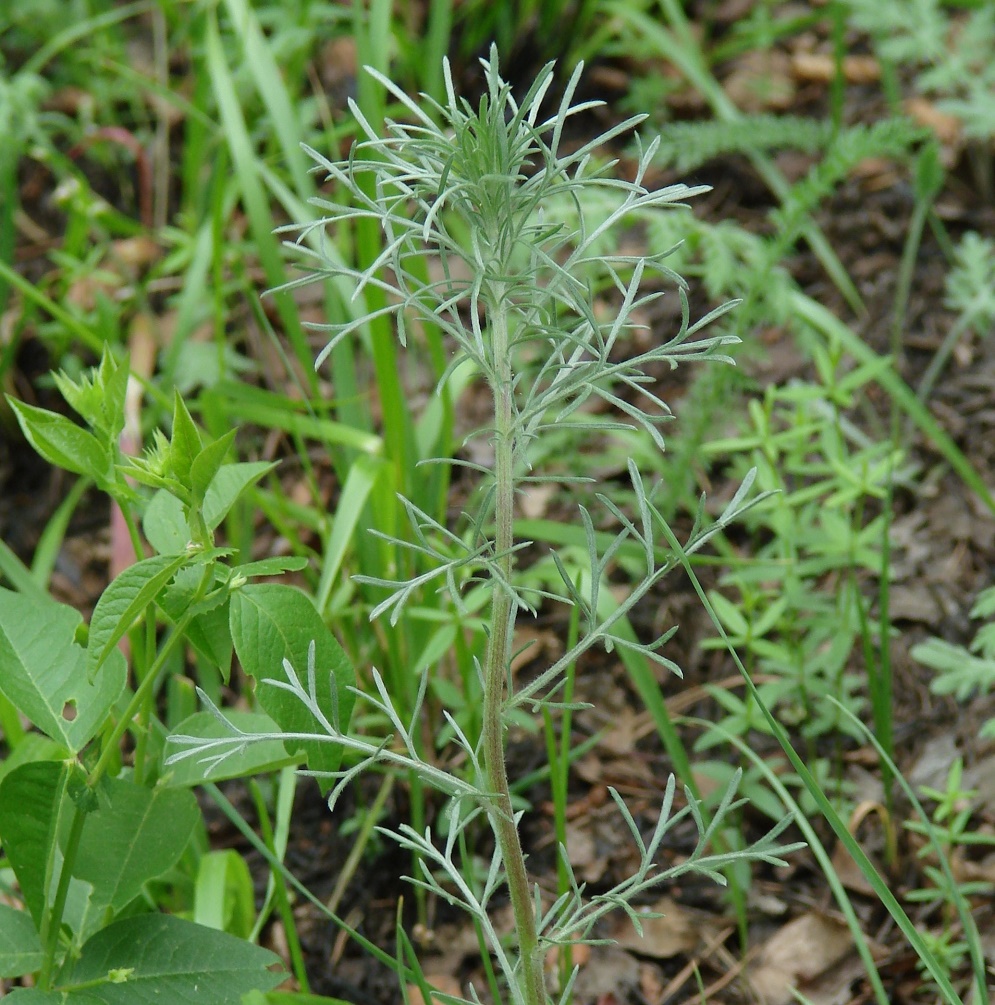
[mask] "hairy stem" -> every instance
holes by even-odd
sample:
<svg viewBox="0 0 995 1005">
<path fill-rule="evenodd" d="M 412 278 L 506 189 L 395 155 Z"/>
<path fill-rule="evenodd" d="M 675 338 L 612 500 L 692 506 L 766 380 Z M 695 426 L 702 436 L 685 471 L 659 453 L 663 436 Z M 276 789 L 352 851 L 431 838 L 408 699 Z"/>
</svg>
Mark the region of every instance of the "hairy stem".
<svg viewBox="0 0 995 1005">
<path fill-rule="evenodd" d="M 502 288 L 495 283 L 492 302 L 495 308 L 491 320 L 495 417 L 495 544 L 504 583 L 493 583 L 490 617 L 490 634 L 485 657 L 484 674 L 485 687 L 483 721 L 484 768 L 495 805 L 490 815 L 505 867 L 520 951 L 522 987 L 527 1005 L 545 1005 L 546 997 L 530 888 L 518 831 L 515 823 L 506 768 L 502 715 L 515 609 L 506 584 L 510 582 L 513 561 L 514 475 L 514 430 L 513 389 L 507 316 L 502 301 Z"/>
</svg>

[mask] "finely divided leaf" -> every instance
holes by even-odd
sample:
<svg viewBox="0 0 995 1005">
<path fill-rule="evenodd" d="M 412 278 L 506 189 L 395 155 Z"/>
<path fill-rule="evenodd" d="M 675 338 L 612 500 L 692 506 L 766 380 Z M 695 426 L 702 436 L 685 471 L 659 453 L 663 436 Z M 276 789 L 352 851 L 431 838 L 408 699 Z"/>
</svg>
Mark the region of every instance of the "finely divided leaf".
<svg viewBox="0 0 995 1005">
<path fill-rule="evenodd" d="M 189 786 L 201 784 L 205 781 L 215 782 L 232 778 L 271 773 L 300 762 L 302 756 L 289 754 L 281 739 L 255 741 L 235 749 L 221 761 L 205 766 L 198 757 L 190 757 L 170 765 L 164 784 L 175 786 Z M 175 727 L 173 734 L 211 739 L 231 736 L 232 732 L 212 712 L 202 711 L 186 718 Z M 268 715 L 226 708 L 224 718 L 240 731 L 250 736 L 259 736 L 263 734 L 280 734 L 279 726 Z"/>
</svg>

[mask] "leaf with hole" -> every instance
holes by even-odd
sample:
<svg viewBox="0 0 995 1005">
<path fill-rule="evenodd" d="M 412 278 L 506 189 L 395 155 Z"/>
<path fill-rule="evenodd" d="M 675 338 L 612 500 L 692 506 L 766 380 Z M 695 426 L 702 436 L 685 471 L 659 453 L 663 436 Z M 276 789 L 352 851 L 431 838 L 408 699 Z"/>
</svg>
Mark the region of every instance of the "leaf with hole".
<svg viewBox="0 0 995 1005">
<path fill-rule="evenodd" d="M 126 678 L 125 661 L 119 652 L 111 653 L 99 678 L 90 683 L 86 676 L 87 652 L 73 641 L 76 629 L 82 622 L 81 616 L 72 608 L 49 600 L 41 601 L 0 588 L 0 689 L 6 698 L 42 732 L 74 753 L 79 752 L 103 724 L 109 711 L 124 689 Z"/>
</svg>

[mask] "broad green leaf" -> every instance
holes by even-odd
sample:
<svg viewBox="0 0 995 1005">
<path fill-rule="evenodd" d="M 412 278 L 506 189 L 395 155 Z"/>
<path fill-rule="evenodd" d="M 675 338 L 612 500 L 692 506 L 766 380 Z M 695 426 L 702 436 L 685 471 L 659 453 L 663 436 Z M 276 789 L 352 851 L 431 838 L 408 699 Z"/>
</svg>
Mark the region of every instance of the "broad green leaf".
<svg viewBox="0 0 995 1005">
<path fill-rule="evenodd" d="M 199 817 L 199 810 L 193 794 L 188 790 L 159 787 L 150 789 L 125 779 L 110 779 L 101 790 L 101 806 L 86 819 L 73 871 L 73 875 L 92 885 L 95 900 L 118 912 L 139 895 L 145 883 L 165 872 L 178 861 L 191 837 Z"/>
<path fill-rule="evenodd" d="M 210 852 L 200 858 L 194 892 L 193 919 L 196 923 L 243 938 L 248 938 L 252 931 L 255 919 L 255 899 L 252 877 L 244 858 L 233 849 Z"/>
<path fill-rule="evenodd" d="M 243 667 L 257 681 L 256 692 L 260 705 L 286 732 L 326 734 L 326 730 L 300 699 L 287 691 L 267 684 L 268 680 L 288 682 L 283 660 L 288 661 L 307 690 L 308 650 L 313 640 L 315 644 L 315 689 L 318 706 L 326 718 L 333 722 L 338 716 L 340 728 L 345 729 L 351 716 L 353 696 L 346 688 L 355 683 L 355 676 L 347 657 L 306 596 L 296 589 L 276 584 L 250 584 L 233 592 L 231 602 L 231 630 L 236 650 Z M 318 740 L 287 740 L 286 744 L 291 753 L 304 752 L 311 770 L 334 772 L 338 768 L 341 752 L 335 744 Z M 330 781 L 318 778 L 323 791 L 330 789 Z"/>
<path fill-rule="evenodd" d="M 190 486 L 196 505 L 202 503 L 210 484 L 219 471 L 237 433 L 237 429 L 232 429 L 202 449 L 195 458 L 190 469 Z"/>
<path fill-rule="evenodd" d="M 101 930 L 84 945 L 80 958 L 71 971 L 71 982 L 62 982 L 66 1005 L 78 1005 L 83 1000 L 74 988 L 103 1005 L 169 1005 L 176 1003 L 204 1003 L 208 1005 L 240 1005 L 242 994 L 254 990 L 269 990 L 286 978 L 284 971 L 269 969 L 281 962 L 274 953 L 222 932 L 169 915 L 149 914 L 120 920 Z M 108 975 L 114 975 L 120 982 L 115 984 Z"/>
<path fill-rule="evenodd" d="M 101 998 L 83 992 L 75 993 L 71 995 L 67 992 L 55 991 L 43 991 L 37 988 L 17 988 L 5 997 L 4 1004 L 13 1003 L 13 1005 L 69 1005 L 104 1005 Z"/>
<path fill-rule="evenodd" d="M 236 751 L 216 765 L 204 766 L 194 756 L 175 763 L 164 768 L 164 784 L 175 786 L 192 786 L 208 781 L 216 782 L 226 779 L 273 772 L 289 765 L 300 763 L 301 755 L 290 755 L 281 739 L 255 741 Z M 210 738 L 218 738 L 233 735 L 211 712 L 198 712 L 180 722 L 174 730 L 174 734 Z M 259 713 L 234 710 L 225 710 L 225 718 L 244 733 L 256 736 L 267 733 L 279 734 L 281 728 L 269 716 Z M 173 754 L 182 749 L 171 743 L 168 753 Z"/>
<path fill-rule="evenodd" d="M 232 571 L 233 575 L 238 575 L 247 579 L 266 576 L 277 576 L 289 571 L 300 571 L 308 566 L 308 559 L 297 556 L 275 556 L 235 567 Z"/>
<path fill-rule="evenodd" d="M 15 413 L 26 438 L 35 450 L 46 460 L 58 467 L 80 474 L 92 477 L 105 490 L 113 481 L 113 458 L 95 436 L 65 416 L 18 401 L 8 396 L 8 401 Z"/>
<path fill-rule="evenodd" d="M 67 771 L 63 762 L 40 761 L 24 765 L 9 774 L 0 785 L 0 843 L 19 884 L 21 892 L 36 925 L 40 925 L 57 855 L 57 837 L 62 809 L 71 805 L 65 797 Z"/>
<path fill-rule="evenodd" d="M 98 602 L 91 618 L 87 651 L 86 675 L 92 679 L 113 649 L 130 628 L 137 617 L 191 557 L 185 552 L 178 555 L 158 555 L 138 562 L 123 571 L 108 585 Z"/>
<path fill-rule="evenodd" d="M 62 371 L 53 375 L 53 379 L 66 401 L 86 422 L 91 428 L 100 431 L 108 442 L 116 440 L 124 427 L 125 421 L 124 409 L 129 370 L 127 357 L 119 364 L 105 343 L 100 365 L 75 381 Z"/>
<path fill-rule="evenodd" d="M 30 915 L 24 911 L 15 909 L 5 904 L 0 904 L 0 978 L 16 977 L 39 970 L 43 962 L 43 954 L 40 939 Z"/>
<path fill-rule="evenodd" d="M 342 999 L 295 991 L 273 991 L 265 993 L 254 991 L 244 997 L 242 1005 L 353 1005 Z"/>
<path fill-rule="evenodd" d="M 123 691 L 126 680 L 125 662 L 120 653 L 112 654 L 100 679 L 90 683 L 86 676 L 87 652 L 72 641 L 82 618 L 74 609 L 48 600 L 41 601 L 0 588 L 0 690 L 36 727 L 75 754 L 92 738 L 107 718 L 110 709 Z"/>
<path fill-rule="evenodd" d="M 230 677 L 233 645 L 230 633 L 229 620 L 229 608 L 227 596 L 221 596 L 219 605 L 193 617 L 187 628 L 187 637 L 191 644 L 215 666 L 219 669 L 223 680 L 227 685 Z"/>
<path fill-rule="evenodd" d="M 53 740 L 39 732 L 27 732 L 14 749 L 5 753 L 0 762 L 0 783 L 10 773 L 22 764 L 38 761 L 62 761 L 70 756 L 70 751 L 66 746 Z"/>
<path fill-rule="evenodd" d="M 208 529 L 212 530 L 219 525 L 246 487 L 256 482 L 276 465 L 268 462 L 246 462 L 222 465 L 207 488 L 203 503 L 203 516 Z M 151 544 L 160 554 L 177 553 L 185 547 L 191 537 L 182 502 L 166 490 L 160 490 L 148 504 L 143 524 L 143 528 Z"/>
<path fill-rule="evenodd" d="M 190 620 L 186 629 L 187 639 L 204 658 L 219 669 L 225 682 L 230 678 L 232 643 L 229 626 L 228 596 L 227 591 L 219 590 L 216 596 L 201 602 L 202 611 Z M 175 623 L 189 610 L 194 596 L 200 584 L 202 573 L 200 568 L 181 569 L 173 581 L 159 597 L 158 602 L 170 619 Z"/>
<path fill-rule="evenodd" d="M 160 555 L 177 554 L 185 549 L 190 540 L 190 531 L 181 501 L 165 489 L 159 489 L 148 503 L 143 520 L 143 532 L 152 546 Z"/>
<path fill-rule="evenodd" d="M 709 595 L 717 614 L 726 629 L 741 639 L 747 639 L 750 635 L 750 626 L 738 607 L 716 591 L 712 591 Z"/>
<path fill-rule="evenodd" d="M 222 466 L 213 478 L 204 498 L 203 513 L 205 521 L 209 529 L 215 529 L 228 513 L 235 502 L 245 489 L 256 482 L 277 465 L 275 463 L 263 462 L 241 462 Z"/>
<path fill-rule="evenodd" d="M 169 452 L 169 461 L 170 473 L 181 483 L 188 486 L 191 466 L 196 456 L 201 452 L 203 444 L 200 434 L 178 390 L 174 396 L 174 410 Z"/>
</svg>

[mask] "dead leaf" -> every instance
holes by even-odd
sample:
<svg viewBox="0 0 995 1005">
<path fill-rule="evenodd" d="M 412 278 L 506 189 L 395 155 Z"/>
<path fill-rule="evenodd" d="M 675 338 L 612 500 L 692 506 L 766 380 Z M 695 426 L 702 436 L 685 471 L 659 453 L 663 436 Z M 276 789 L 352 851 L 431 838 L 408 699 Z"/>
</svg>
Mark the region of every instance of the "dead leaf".
<svg viewBox="0 0 995 1005">
<path fill-rule="evenodd" d="M 574 1000 L 578 1002 L 588 1002 L 597 1001 L 607 995 L 614 995 L 619 1001 L 626 1001 L 630 995 L 638 990 L 640 978 L 640 966 L 632 955 L 614 946 L 593 946 L 588 964 L 581 968 L 574 986 Z"/>
<path fill-rule="evenodd" d="M 990 753 L 980 758 L 964 770 L 962 784 L 967 788 L 975 791 L 978 809 L 985 811 L 986 815 L 991 816 L 995 815 L 995 768 L 995 753 Z M 986 828 L 982 827 L 979 832 Z"/>
<path fill-rule="evenodd" d="M 828 84 L 835 78 L 837 70 L 835 60 L 830 54 L 809 52 L 798 52 L 791 56 L 791 69 L 795 78 L 802 81 Z M 880 77 L 880 67 L 875 57 L 864 55 L 851 55 L 843 58 L 842 67 L 843 76 L 846 82 L 852 84 L 867 84 L 876 82 Z"/>
<path fill-rule="evenodd" d="M 647 913 L 660 915 L 639 920 L 644 934 L 639 934 L 630 918 L 623 917 L 613 937 L 620 947 L 657 959 L 669 959 L 680 954 L 692 951 L 699 943 L 702 929 L 700 923 L 683 907 L 668 897 L 664 897 L 654 903 Z"/>
<path fill-rule="evenodd" d="M 662 978 L 662 973 L 659 967 L 653 964 L 643 963 L 640 967 L 640 992 L 648 1005 L 663 1005 L 665 984 Z"/>
<path fill-rule="evenodd" d="M 889 613 L 893 621 L 899 620 L 916 622 L 934 629 L 939 627 L 942 617 L 942 612 L 937 601 L 928 591 L 928 587 L 919 580 L 907 586 L 897 584 L 891 588 L 889 596 Z"/>
<path fill-rule="evenodd" d="M 425 981 L 437 992 L 461 998 L 463 991 L 460 982 L 450 974 L 444 974 L 425 973 Z M 408 984 L 408 993 L 410 1005 L 427 1005 L 421 992 L 416 985 Z M 441 1000 L 433 993 L 431 997 L 432 1003 Z"/>
<path fill-rule="evenodd" d="M 576 868 L 585 868 L 591 865 L 596 859 L 596 843 L 587 820 L 582 820 L 578 822 L 568 822 L 566 826 L 566 841 L 567 853 L 570 864 Z"/>
<path fill-rule="evenodd" d="M 631 708 L 624 708 L 612 716 L 611 724 L 602 734 L 599 739 L 599 748 L 611 754 L 621 757 L 631 757 L 635 749 L 636 740 L 643 734 L 644 716 Z"/>
<path fill-rule="evenodd" d="M 762 948 L 757 961 L 749 971 L 749 981 L 755 992 L 765 1005 L 786 1005 L 793 1000 L 792 989 L 801 990 L 843 959 L 853 946 L 851 934 L 845 924 L 822 914 L 812 912 L 794 919 L 776 932 Z"/>
<path fill-rule="evenodd" d="M 732 71 L 723 82 L 724 89 L 731 100 L 742 110 L 748 112 L 783 111 L 791 107 L 795 94 L 795 85 L 791 73 L 791 61 L 788 55 L 777 50 L 757 51 L 751 50 L 736 60 Z"/>
<path fill-rule="evenodd" d="M 941 111 L 928 99 L 921 97 L 911 97 L 904 104 L 905 111 L 914 121 L 932 130 L 940 141 L 946 147 L 959 148 L 963 140 L 963 123 L 958 117 Z"/>
<path fill-rule="evenodd" d="M 144 235 L 137 235 L 132 237 L 119 239 L 111 243 L 109 251 L 109 260 L 118 266 L 132 279 L 161 257 L 163 250 L 159 243 Z"/>
<path fill-rule="evenodd" d="M 356 78 L 358 70 L 357 46 L 355 40 L 350 35 L 341 35 L 326 43 L 321 51 L 318 62 L 320 79 L 326 88 L 337 91 L 345 89 Z"/>
<path fill-rule="evenodd" d="M 857 893 L 870 896 L 874 896 L 874 888 L 845 846 L 838 840 L 833 849 L 831 857 L 833 868 L 838 878 L 844 887 Z"/>
<path fill-rule="evenodd" d="M 905 776 L 915 790 L 925 785 L 930 788 L 942 790 L 945 786 L 950 769 L 959 754 L 955 737 L 948 732 L 942 732 L 928 740 L 924 745 L 916 762 Z"/>
<path fill-rule="evenodd" d="M 596 883 L 602 879 L 608 864 L 606 856 L 598 854 L 598 844 L 589 820 L 567 822 L 566 836 L 567 855 L 570 863 L 583 882 Z"/>
<path fill-rule="evenodd" d="M 535 661 L 540 660 L 550 665 L 556 661 L 563 652 L 563 643 L 554 631 L 538 629 L 527 625 L 515 628 L 513 643 L 515 651 L 510 664 L 512 675 L 516 674 L 524 667 Z"/>
<path fill-rule="evenodd" d="M 547 514 L 550 502 L 556 494 L 559 487 L 551 483 L 529 483 L 522 488 L 519 497 L 519 503 L 523 517 L 530 519 L 537 519 L 544 518 Z"/>
<path fill-rule="evenodd" d="M 563 946 L 554 946 L 547 950 L 544 960 L 544 968 L 547 978 L 547 986 L 556 993 L 560 992 L 569 974 L 562 971 L 561 965 L 564 961 L 562 954 Z M 571 968 L 576 967 L 583 968 L 589 962 L 592 946 L 588 943 L 575 941 L 570 948 L 570 956 Z"/>
<path fill-rule="evenodd" d="M 123 283 L 122 277 L 107 271 L 100 271 L 80 276 L 72 281 L 66 290 L 65 299 L 70 304 L 87 312 L 94 310 L 101 296 L 111 300 Z"/>
</svg>

